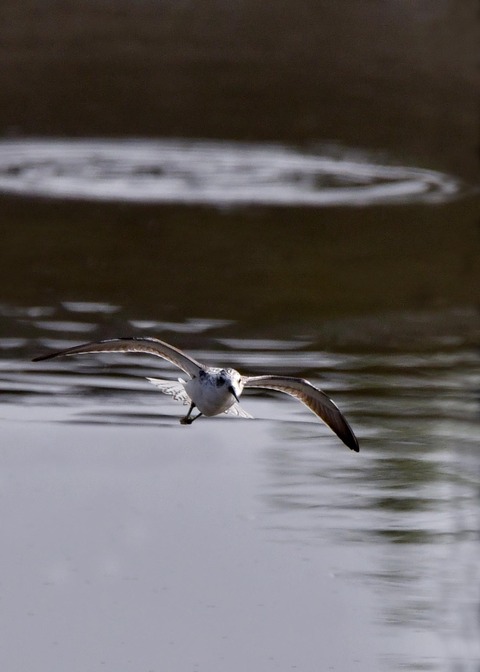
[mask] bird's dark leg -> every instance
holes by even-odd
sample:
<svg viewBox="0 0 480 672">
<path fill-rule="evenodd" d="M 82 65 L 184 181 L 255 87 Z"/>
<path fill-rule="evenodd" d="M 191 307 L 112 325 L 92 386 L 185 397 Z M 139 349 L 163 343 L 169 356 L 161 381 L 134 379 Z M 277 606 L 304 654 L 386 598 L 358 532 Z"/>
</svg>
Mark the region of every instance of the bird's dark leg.
<svg viewBox="0 0 480 672">
<path fill-rule="evenodd" d="M 180 423 L 183 424 L 192 424 L 194 420 L 201 416 L 203 414 L 199 412 L 196 416 L 192 417 L 191 416 L 192 410 L 196 407 L 194 403 L 192 402 L 188 411 L 187 415 L 180 419 Z"/>
</svg>

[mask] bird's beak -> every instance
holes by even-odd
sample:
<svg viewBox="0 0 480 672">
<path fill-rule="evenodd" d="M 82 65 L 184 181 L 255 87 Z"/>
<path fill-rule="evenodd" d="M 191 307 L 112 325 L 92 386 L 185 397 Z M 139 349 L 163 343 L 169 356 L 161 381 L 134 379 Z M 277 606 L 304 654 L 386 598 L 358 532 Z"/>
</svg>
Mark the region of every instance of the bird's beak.
<svg viewBox="0 0 480 672">
<path fill-rule="evenodd" d="M 234 385 L 230 385 L 228 389 L 229 393 L 230 392 L 237 402 L 238 403 L 239 403 L 239 399 L 237 394 L 233 386 Z"/>
</svg>

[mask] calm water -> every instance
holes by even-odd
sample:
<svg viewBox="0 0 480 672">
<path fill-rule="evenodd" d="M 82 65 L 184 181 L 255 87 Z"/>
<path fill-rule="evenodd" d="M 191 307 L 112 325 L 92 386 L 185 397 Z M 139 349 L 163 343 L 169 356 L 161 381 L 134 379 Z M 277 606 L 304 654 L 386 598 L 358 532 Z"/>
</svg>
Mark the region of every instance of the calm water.
<svg viewBox="0 0 480 672">
<path fill-rule="evenodd" d="M 285 670 L 478 670 L 479 660 L 479 407 L 478 308 L 471 301 L 479 267 L 472 199 L 442 206 L 393 207 L 388 214 L 402 224 L 402 235 L 375 222 L 379 211 L 361 210 L 363 251 L 353 244 L 356 226 L 349 211 L 219 211 L 4 201 L 1 316 L 2 534 L 4 539 L 1 619 L 6 642 L 1 653 L 4 668 L 51 670 L 72 669 Z M 290 399 L 263 394 L 245 395 L 243 404 L 256 420 L 209 419 L 184 428 L 177 421 L 184 409 L 149 385 L 144 376 L 176 377 L 179 373 L 155 357 L 103 355 L 34 364 L 29 361 L 37 353 L 96 338 L 132 334 L 154 334 L 185 348 L 201 361 L 232 365 L 245 372 L 277 371 L 306 377 L 322 386 L 344 410 L 361 440 L 361 454 L 352 454 L 302 406 Z M 445 209 L 452 208 L 463 236 L 450 237 L 450 217 L 444 226 Z M 424 221 L 424 230 L 401 245 L 411 219 Z M 422 239 L 435 229 L 436 243 L 426 247 Z"/>
<path fill-rule="evenodd" d="M 417 3 L 303 1 L 276 3 L 61 2 L 51 6 L 5 0 L 0 11 L 6 27 L 0 46 L 0 355 L 1 506 L 0 669 L 25 672 L 257 672 L 301 670 L 305 672 L 477 672 L 480 668 L 480 309 L 480 247 L 478 173 L 478 6 L 473 0 Z M 358 435 L 362 452 L 354 454 L 297 401 L 265 393 L 246 394 L 241 403 L 256 419 L 204 418 L 185 428 L 177 421 L 185 409 L 150 386 L 145 376 L 178 377 L 178 372 L 159 359 L 140 356 L 96 355 L 32 364 L 33 355 L 96 338 L 152 334 L 179 346 L 206 363 L 231 365 L 246 373 L 277 372 L 304 376 L 322 387 L 340 405 Z"/>
</svg>

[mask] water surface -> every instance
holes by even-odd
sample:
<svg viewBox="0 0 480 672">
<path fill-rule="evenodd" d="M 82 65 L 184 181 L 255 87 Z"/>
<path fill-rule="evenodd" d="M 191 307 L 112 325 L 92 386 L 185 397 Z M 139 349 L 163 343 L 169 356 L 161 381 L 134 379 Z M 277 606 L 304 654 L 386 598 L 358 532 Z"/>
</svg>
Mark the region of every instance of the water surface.
<svg viewBox="0 0 480 672">
<path fill-rule="evenodd" d="M 80 1 L 43 4 L 5 0 L 2 4 L 0 143 L 0 520 L 2 543 L 0 586 L 1 670 L 146 672 L 395 671 L 477 672 L 480 666 L 479 481 L 480 202 L 478 196 L 478 5 L 474 0 L 412 3 L 304 1 L 275 3 Z M 144 376 L 177 377 L 179 372 L 154 357 L 101 355 L 32 364 L 32 356 L 85 341 L 125 335 L 154 335 L 171 342 L 210 364 L 232 365 L 247 373 L 273 371 L 307 377 L 335 399 L 358 434 L 362 452 L 354 454 L 297 401 L 264 393 L 245 395 L 242 404 L 256 419 L 202 418 L 187 428 L 177 422 L 185 409 L 157 392 Z"/>
<path fill-rule="evenodd" d="M 363 205 L 423 202 L 439 203 L 458 197 L 466 187 L 453 177 L 431 170 L 383 164 L 374 155 L 333 146 L 317 147 L 309 151 L 275 144 L 164 140 L 56 140 L 47 139 L 6 141 L 0 142 L 0 190 L 6 193 L 28 196 L 151 203 L 205 204 L 223 207 L 244 205 L 301 206 Z"/>
<path fill-rule="evenodd" d="M 58 301 L 30 306 L 2 305 L 1 407 L 4 474 L 2 479 L 4 555 L 3 627 L 10 634 L 2 659 L 38 669 L 67 665 L 74 651 L 79 669 L 242 669 L 475 670 L 478 664 L 478 529 L 480 512 L 478 489 L 478 351 L 470 343 L 479 321 L 474 313 L 444 313 L 444 321 L 468 323 L 471 336 L 463 338 L 431 328 L 442 315 L 389 315 L 393 324 L 423 323 L 421 342 L 405 326 L 402 344 L 376 342 L 371 320 L 357 321 L 347 347 L 333 347 L 327 331 L 288 325 L 269 338 L 255 333 L 255 325 L 213 315 L 160 322 L 120 304 L 108 303 L 100 291 L 96 301 Z M 96 355 L 32 364 L 31 355 L 106 335 L 155 334 L 185 348 L 200 361 L 232 365 L 245 372 L 277 371 L 309 377 L 337 401 L 360 437 L 361 453 L 353 454 L 302 406 L 291 399 L 261 393 L 245 394 L 241 404 L 257 419 L 205 418 L 186 428 L 177 423 L 185 408 L 157 392 L 144 376 L 176 377 L 179 373 L 161 360 L 146 356 Z M 22 646 L 26 632 L 32 645 Z"/>
</svg>

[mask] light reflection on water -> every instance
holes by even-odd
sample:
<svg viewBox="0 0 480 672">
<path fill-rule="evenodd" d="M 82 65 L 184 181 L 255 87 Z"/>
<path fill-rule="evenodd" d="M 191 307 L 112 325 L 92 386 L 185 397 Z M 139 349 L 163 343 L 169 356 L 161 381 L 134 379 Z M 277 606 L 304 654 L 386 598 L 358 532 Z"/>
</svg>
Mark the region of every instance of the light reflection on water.
<svg viewBox="0 0 480 672">
<path fill-rule="evenodd" d="M 283 206 L 322 206 L 343 205 L 350 206 L 397 203 L 444 202 L 457 197 L 464 191 L 464 186 L 452 176 L 414 167 L 386 165 L 367 153 L 329 146 L 310 151 L 302 151 L 277 144 L 248 144 L 194 140 L 48 140 L 0 141 L 0 191 L 28 196 L 153 203 L 206 204 L 220 206 L 256 205 Z"/>
<path fill-rule="evenodd" d="M 365 548 L 371 553 L 372 566 L 335 570 L 353 585 L 370 586 L 382 606 L 376 617 L 410 642 L 422 634 L 435 637 L 441 648 L 423 658 L 407 652 L 384 659 L 385 669 L 473 670 L 470 663 L 479 659 L 478 621 L 480 574 L 478 567 L 479 494 L 478 417 L 478 354 L 469 346 L 442 349 L 437 342 L 422 351 L 325 351 L 312 339 L 286 334 L 284 339 L 234 338 L 235 325 L 230 321 L 188 318 L 182 323 L 164 323 L 170 340 L 186 348 L 202 362 L 227 363 L 245 371 L 277 370 L 304 375 L 322 386 L 341 406 L 358 434 L 361 446 L 360 456 L 352 456 L 303 407 L 286 398 L 263 394 L 245 395 L 241 404 L 269 429 L 271 440 L 261 452 L 262 490 L 258 492 L 263 508 L 260 526 L 270 541 L 303 546 L 336 545 L 347 548 Z M 5 339 L 1 373 L 2 415 L 25 418 L 25 408 L 42 409 L 49 421 L 70 425 L 122 424 L 132 427 L 160 426 L 166 429 L 176 427 L 182 408 L 159 394 L 142 378 L 156 372 L 174 378 L 179 374 L 163 361 L 141 356 L 101 355 L 32 365 L 28 358 L 46 348 L 63 347 L 95 336 L 95 313 L 115 314 L 117 306 L 75 303 L 60 307 L 2 308 L 2 313 L 34 334 L 34 343 L 30 338 Z M 236 426 L 232 419 L 213 419 L 209 427 L 226 441 Z M 132 324 L 147 334 L 152 321 L 136 319 Z M 157 323 L 155 334 L 166 339 Z M 121 336 L 130 329 L 124 324 Z"/>
</svg>

